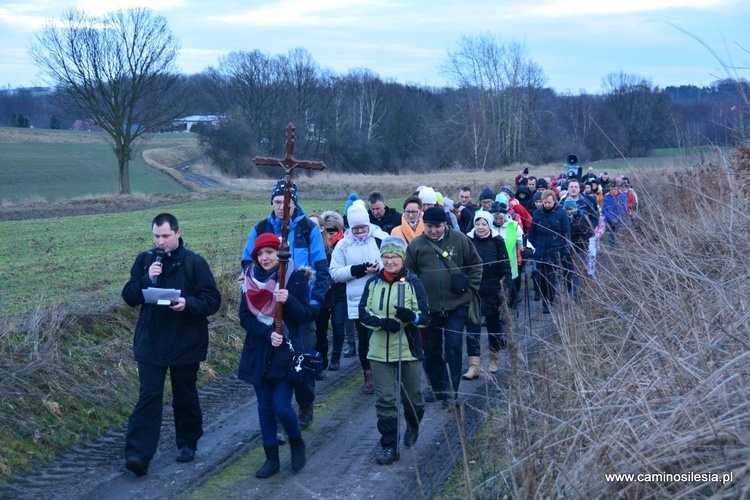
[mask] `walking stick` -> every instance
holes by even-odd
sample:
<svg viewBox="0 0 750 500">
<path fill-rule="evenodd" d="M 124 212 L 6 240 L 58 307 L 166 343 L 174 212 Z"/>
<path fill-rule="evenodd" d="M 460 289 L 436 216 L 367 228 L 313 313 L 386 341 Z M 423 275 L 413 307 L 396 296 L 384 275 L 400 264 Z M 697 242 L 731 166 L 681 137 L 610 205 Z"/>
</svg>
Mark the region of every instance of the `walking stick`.
<svg viewBox="0 0 750 500">
<path fill-rule="evenodd" d="M 400 441 L 401 437 L 400 428 L 401 390 L 402 368 L 402 339 L 404 327 L 402 322 L 399 330 L 398 353 L 397 384 L 396 402 L 397 410 L 397 429 L 396 454 L 398 457 L 400 450 Z M 406 282 L 404 278 L 401 278 L 397 287 L 397 303 L 398 307 L 405 307 L 405 294 Z"/>
</svg>

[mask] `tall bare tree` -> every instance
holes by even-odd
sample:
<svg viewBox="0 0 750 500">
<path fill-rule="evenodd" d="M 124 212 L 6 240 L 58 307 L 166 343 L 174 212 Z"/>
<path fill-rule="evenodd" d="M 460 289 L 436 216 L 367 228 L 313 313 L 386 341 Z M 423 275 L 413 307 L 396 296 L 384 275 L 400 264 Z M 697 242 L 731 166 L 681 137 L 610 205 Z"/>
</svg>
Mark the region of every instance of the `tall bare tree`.
<svg viewBox="0 0 750 500">
<path fill-rule="evenodd" d="M 51 20 L 36 34 L 36 39 L 28 51 L 50 84 L 56 87 L 61 104 L 89 119 L 104 130 L 112 141 L 119 168 L 119 194 L 130 194 L 129 163 L 133 156 L 135 141 L 148 133 L 168 124 L 187 110 L 187 100 L 182 98 L 180 80 L 175 64 L 180 46 L 179 42 L 169 29 L 165 18 L 146 8 L 132 8 L 110 12 L 101 18 L 89 16 L 84 11 L 73 8 L 64 13 L 59 24 Z"/>
<path fill-rule="evenodd" d="M 464 90 L 466 102 L 465 115 L 467 145 L 472 152 L 473 167 L 481 169 L 522 159 L 534 128 L 534 115 L 537 111 L 537 104 L 545 79 L 541 68 L 526 55 L 525 47 L 517 42 L 505 43 L 498 37 L 489 34 L 476 37 L 463 37 L 455 51 L 449 52 L 447 60 L 443 67 L 443 72 Z"/>
</svg>

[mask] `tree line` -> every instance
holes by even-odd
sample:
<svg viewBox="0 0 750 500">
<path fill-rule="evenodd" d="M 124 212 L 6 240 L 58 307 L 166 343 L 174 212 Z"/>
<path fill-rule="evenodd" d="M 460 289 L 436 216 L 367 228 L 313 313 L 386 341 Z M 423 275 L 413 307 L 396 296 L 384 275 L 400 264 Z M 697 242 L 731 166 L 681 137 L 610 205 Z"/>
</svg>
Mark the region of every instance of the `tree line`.
<svg viewBox="0 0 750 500">
<path fill-rule="evenodd" d="M 290 122 L 296 125 L 295 156 L 325 161 L 333 171 L 358 173 L 424 171 L 444 169 L 490 170 L 516 162 L 539 164 L 559 162 L 572 152 L 584 162 L 611 158 L 648 156 L 653 149 L 706 146 L 733 146 L 746 136 L 748 83 L 741 79 L 725 79 L 706 87 L 686 85 L 661 89 L 643 77 L 622 72 L 605 75 L 601 94 L 561 94 L 546 86 L 544 71 L 527 54 L 524 45 L 489 35 L 462 38 L 440 68 L 450 84 L 442 88 L 409 85 L 383 79 L 362 67 L 340 75 L 321 67 L 305 49 L 299 48 L 273 56 L 259 50 L 231 52 L 215 65 L 196 75 L 176 75 L 173 63 L 179 48 L 164 19 L 145 9 L 134 9 L 108 17 L 110 25 L 119 26 L 120 39 L 103 39 L 90 29 L 64 31 L 50 24 L 39 35 L 31 54 L 56 85 L 51 92 L 16 91 L 0 93 L 0 121 L 9 126 L 32 126 L 38 128 L 70 128 L 74 119 L 90 119 L 107 130 L 119 149 L 129 151 L 129 139 L 118 136 L 170 130 L 170 120 L 187 115 L 217 115 L 223 118 L 218 125 L 193 127 L 210 158 L 228 175 L 255 175 L 252 156 L 284 156 L 285 127 Z M 139 67 L 129 67 L 115 60 L 121 38 L 136 47 L 136 37 L 146 26 L 153 35 L 142 53 L 148 55 Z M 112 53 L 112 58 L 80 59 L 79 51 L 64 53 L 75 42 L 95 54 Z M 79 11 L 70 11 L 67 21 L 77 26 L 91 20 Z M 72 63 L 80 66 L 74 75 L 65 72 Z M 69 64 L 56 66 L 68 56 Z M 95 81 L 104 73 L 105 81 Z"/>
</svg>

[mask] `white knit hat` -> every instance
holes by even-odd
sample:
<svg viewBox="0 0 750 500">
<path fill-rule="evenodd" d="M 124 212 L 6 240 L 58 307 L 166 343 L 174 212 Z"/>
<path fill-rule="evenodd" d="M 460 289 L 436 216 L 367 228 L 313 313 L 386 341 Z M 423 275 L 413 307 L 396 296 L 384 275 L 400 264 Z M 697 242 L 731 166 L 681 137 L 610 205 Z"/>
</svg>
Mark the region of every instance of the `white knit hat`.
<svg viewBox="0 0 750 500">
<path fill-rule="evenodd" d="M 433 188 L 429 187 L 426 187 L 419 192 L 419 197 L 423 204 L 437 204 L 437 195 Z"/>
<path fill-rule="evenodd" d="M 365 207 L 363 203 L 361 204 L 354 203 L 349 208 L 347 212 L 347 218 L 349 227 L 354 227 L 362 225 L 369 225 L 369 216 Z"/>
</svg>

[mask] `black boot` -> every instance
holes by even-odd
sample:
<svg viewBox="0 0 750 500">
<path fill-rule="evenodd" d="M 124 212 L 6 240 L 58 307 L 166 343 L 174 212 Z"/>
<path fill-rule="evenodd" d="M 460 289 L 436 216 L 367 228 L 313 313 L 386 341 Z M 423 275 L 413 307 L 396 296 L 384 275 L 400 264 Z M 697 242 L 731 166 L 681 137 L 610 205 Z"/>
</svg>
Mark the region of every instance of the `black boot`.
<svg viewBox="0 0 750 500">
<path fill-rule="evenodd" d="M 377 428 L 381 435 L 380 443 L 381 449 L 376 458 L 376 463 L 383 465 L 388 465 L 399 459 L 400 457 L 396 449 L 399 437 L 397 433 L 398 429 L 398 418 L 379 419 L 377 422 Z"/>
<path fill-rule="evenodd" d="M 280 465 L 278 445 L 273 446 L 264 446 L 264 449 L 266 457 L 266 461 L 264 464 L 256 473 L 256 478 L 268 478 L 280 471 Z"/>
<path fill-rule="evenodd" d="M 336 371 L 340 369 L 340 361 L 341 353 L 339 352 L 333 352 L 328 367 L 329 371 Z"/>
<path fill-rule="evenodd" d="M 306 463 L 306 446 L 304 440 L 300 437 L 296 439 L 290 439 L 289 442 L 291 450 L 291 463 L 292 471 L 296 473 L 300 471 L 304 467 Z"/>
<path fill-rule="evenodd" d="M 404 415 L 407 427 L 403 439 L 404 446 L 408 448 L 414 445 L 418 439 L 419 431 L 419 426 L 424 414 L 424 410 L 422 407 L 421 411 L 417 409 L 416 414 L 406 411 Z"/>
</svg>

